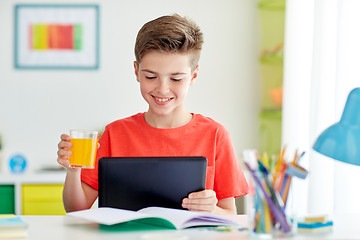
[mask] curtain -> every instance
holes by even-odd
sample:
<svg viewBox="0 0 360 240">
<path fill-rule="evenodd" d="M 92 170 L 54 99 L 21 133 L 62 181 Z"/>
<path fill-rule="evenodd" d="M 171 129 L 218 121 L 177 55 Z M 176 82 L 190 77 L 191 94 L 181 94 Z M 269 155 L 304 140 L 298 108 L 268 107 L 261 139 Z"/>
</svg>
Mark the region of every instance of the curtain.
<svg viewBox="0 0 360 240">
<path fill-rule="evenodd" d="M 311 149 L 318 135 L 329 126 L 340 120 L 349 92 L 354 88 L 360 86 L 360 66 L 359 62 L 360 50 L 360 0 L 287 0 L 286 7 L 284 59 L 282 144 L 292 156 L 295 150 L 306 152 L 305 158 L 299 163 L 307 169 L 309 174 L 306 180 L 295 179 L 292 183 L 291 204 L 294 213 L 298 215 L 309 214 L 324 214 L 360 212 L 360 191 L 356 185 L 360 180 L 360 167 L 342 163 L 319 154 Z"/>
</svg>

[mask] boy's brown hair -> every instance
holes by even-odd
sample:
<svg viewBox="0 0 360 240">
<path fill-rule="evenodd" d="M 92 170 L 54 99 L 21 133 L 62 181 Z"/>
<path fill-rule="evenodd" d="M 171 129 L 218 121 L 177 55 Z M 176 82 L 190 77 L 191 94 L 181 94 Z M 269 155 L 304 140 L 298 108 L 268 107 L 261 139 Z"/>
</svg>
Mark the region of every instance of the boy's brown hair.
<svg viewBox="0 0 360 240">
<path fill-rule="evenodd" d="M 139 30 L 136 40 L 135 49 L 135 55 L 137 64 L 139 64 L 143 56 L 150 51 L 160 51 L 183 54 L 191 54 L 192 56 L 190 64 L 192 70 L 195 70 L 199 60 L 203 42 L 203 35 L 198 26 L 193 21 L 175 14 L 170 16 L 163 16 L 148 22 Z"/>
</svg>

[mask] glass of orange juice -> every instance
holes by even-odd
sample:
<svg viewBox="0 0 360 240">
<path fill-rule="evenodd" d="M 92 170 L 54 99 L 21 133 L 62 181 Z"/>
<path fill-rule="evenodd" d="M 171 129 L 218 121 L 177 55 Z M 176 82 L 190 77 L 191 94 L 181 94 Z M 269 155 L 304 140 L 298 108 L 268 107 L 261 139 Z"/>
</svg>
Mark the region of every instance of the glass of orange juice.
<svg viewBox="0 0 360 240">
<path fill-rule="evenodd" d="M 95 159 L 97 151 L 98 139 L 98 135 L 99 135 L 97 131 L 83 130 L 70 130 L 70 134 L 72 146 L 71 150 L 72 154 L 69 160 L 70 167 L 77 168 L 87 168 L 92 169 L 95 165 Z"/>
</svg>

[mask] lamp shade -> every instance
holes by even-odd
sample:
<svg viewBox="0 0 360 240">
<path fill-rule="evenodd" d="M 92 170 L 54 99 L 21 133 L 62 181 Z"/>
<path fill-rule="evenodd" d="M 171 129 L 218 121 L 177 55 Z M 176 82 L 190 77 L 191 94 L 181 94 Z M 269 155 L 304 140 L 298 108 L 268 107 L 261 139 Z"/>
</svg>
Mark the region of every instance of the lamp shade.
<svg viewBox="0 0 360 240">
<path fill-rule="evenodd" d="M 352 164 L 356 165 L 360 165 L 360 88 L 356 88 L 351 91 L 349 95 L 340 121 L 329 127 L 317 138 L 313 147 L 314 150 L 329 157 L 343 162 Z"/>
</svg>

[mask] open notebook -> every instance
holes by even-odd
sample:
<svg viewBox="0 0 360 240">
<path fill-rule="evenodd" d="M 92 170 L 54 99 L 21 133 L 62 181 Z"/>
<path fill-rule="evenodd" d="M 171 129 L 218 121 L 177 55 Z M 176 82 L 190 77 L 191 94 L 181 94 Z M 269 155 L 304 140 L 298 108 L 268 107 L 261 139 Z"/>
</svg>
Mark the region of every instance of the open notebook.
<svg viewBox="0 0 360 240">
<path fill-rule="evenodd" d="M 148 225 L 148 229 L 184 229 L 192 227 L 217 226 L 227 226 L 240 227 L 241 225 L 237 222 L 230 219 L 225 216 L 222 216 L 189 211 L 185 210 L 156 207 L 148 207 L 138 211 L 134 211 L 111 208 L 99 208 L 67 213 L 67 216 L 86 220 L 91 222 L 95 222 L 107 226 L 119 229 L 124 229 L 128 230 L 132 227 L 135 229 L 143 228 Z"/>
</svg>

